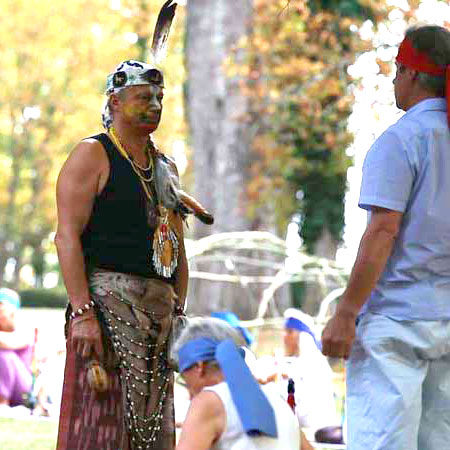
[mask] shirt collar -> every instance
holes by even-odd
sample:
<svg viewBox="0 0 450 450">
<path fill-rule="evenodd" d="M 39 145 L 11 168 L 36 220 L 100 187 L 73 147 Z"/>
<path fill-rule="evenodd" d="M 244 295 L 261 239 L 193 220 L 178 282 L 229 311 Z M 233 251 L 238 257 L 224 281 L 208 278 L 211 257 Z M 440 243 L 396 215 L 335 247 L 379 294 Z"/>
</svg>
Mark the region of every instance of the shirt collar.
<svg viewBox="0 0 450 450">
<path fill-rule="evenodd" d="M 405 114 L 405 116 L 408 115 L 420 113 L 426 111 L 440 111 L 445 112 L 447 111 L 446 102 L 446 98 L 430 98 L 423 100 L 418 103 L 409 109 Z"/>
</svg>

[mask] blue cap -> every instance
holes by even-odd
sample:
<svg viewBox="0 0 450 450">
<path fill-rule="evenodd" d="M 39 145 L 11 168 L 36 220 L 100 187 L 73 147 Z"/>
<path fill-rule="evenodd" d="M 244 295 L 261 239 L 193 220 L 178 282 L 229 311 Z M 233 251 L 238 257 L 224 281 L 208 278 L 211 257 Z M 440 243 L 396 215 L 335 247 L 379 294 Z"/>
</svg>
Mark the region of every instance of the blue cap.
<svg viewBox="0 0 450 450">
<path fill-rule="evenodd" d="M 7 288 L 0 288 L 0 303 L 7 304 L 12 306 L 16 308 L 16 309 L 20 307 L 20 298 L 17 292 Z"/>
<path fill-rule="evenodd" d="M 247 345 L 250 346 L 254 342 L 254 338 L 250 332 L 244 327 L 242 327 L 239 318 L 233 312 L 227 311 L 222 311 L 220 312 L 215 312 L 211 313 L 211 317 L 217 318 L 225 321 L 234 328 L 239 330 L 243 337 Z"/>
</svg>

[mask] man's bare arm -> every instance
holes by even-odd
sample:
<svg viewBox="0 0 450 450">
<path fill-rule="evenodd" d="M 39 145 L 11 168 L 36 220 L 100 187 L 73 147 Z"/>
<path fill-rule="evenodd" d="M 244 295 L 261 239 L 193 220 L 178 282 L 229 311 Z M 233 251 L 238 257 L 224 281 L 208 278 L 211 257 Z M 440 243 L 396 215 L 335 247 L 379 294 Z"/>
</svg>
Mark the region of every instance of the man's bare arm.
<svg viewBox="0 0 450 450">
<path fill-rule="evenodd" d="M 81 243 L 81 235 L 89 220 L 95 198 L 106 176 L 105 167 L 108 171 L 108 163 L 106 155 L 99 142 L 89 139 L 78 144 L 72 152 L 62 169 L 58 179 L 57 190 L 58 227 L 55 240 L 60 265 L 65 285 L 72 307 L 76 309 L 84 305 L 90 301 L 88 283 L 86 277 L 84 260 Z M 86 313 L 81 317 L 73 323 L 80 322 L 76 332 L 81 332 L 81 341 L 86 338 L 84 343 L 77 345 L 79 351 L 85 356 L 89 356 L 92 344 L 96 349 L 97 353 L 101 353 L 98 325 L 92 313 Z M 92 328 L 93 336 L 86 330 Z M 86 321 L 86 317 L 92 317 L 93 320 Z"/>
<path fill-rule="evenodd" d="M 373 208 L 371 220 L 361 240 L 356 260 L 346 289 L 340 301 L 335 314 L 323 331 L 322 338 L 323 353 L 328 356 L 349 358 L 349 356 L 355 333 L 355 321 L 358 314 L 380 277 L 390 255 L 401 224 L 403 213 L 381 208 Z"/>
</svg>

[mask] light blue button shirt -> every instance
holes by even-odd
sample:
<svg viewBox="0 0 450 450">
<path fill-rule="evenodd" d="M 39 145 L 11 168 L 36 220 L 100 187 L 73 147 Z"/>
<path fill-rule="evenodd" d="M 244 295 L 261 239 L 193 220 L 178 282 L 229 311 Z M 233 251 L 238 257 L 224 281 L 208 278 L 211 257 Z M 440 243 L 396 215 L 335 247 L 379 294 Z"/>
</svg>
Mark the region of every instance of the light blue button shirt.
<svg viewBox="0 0 450 450">
<path fill-rule="evenodd" d="M 367 210 L 374 206 L 395 210 L 404 213 L 401 228 L 384 271 L 363 310 L 382 314 L 397 320 L 435 320 L 450 319 L 450 132 L 447 120 L 445 99 L 435 98 L 422 101 L 407 111 L 398 122 L 386 130 L 373 145 L 366 156 L 363 168 L 363 177 L 359 202 L 360 207 Z"/>
</svg>

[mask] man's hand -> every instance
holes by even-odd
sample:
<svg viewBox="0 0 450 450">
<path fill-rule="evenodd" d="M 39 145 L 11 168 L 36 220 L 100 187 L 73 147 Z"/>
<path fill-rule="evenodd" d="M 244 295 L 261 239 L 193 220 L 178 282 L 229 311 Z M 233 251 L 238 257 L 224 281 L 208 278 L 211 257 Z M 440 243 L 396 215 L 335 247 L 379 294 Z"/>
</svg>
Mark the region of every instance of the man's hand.
<svg viewBox="0 0 450 450">
<path fill-rule="evenodd" d="M 355 335 L 355 322 L 356 318 L 354 314 L 348 314 L 338 310 L 335 314 L 329 321 L 323 331 L 322 336 L 322 353 L 327 356 L 348 359 L 350 354 Z"/>
<path fill-rule="evenodd" d="M 346 289 L 337 307 L 334 317 L 329 321 L 322 334 L 322 351 L 324 355 L 348 359 L 355 336 L 355 322 L 359 312 L 375 287 L 385 267 L 392 250 L 402 222 L 403 213 L 379 207 L 371 207 L 371 218 L 360 244 L 357 257 Z"/>
<path fill-rule="evenodd" d="M 72 328 L 71 332 L 72 346 L 78 354 L 84 358 L 88 358 L 94 356 L 100 359 L 103 355 L 102 335 L 99 323 L 93 313 L 90 312 L 73 319 L 71 324 Z"/>
</svg>

